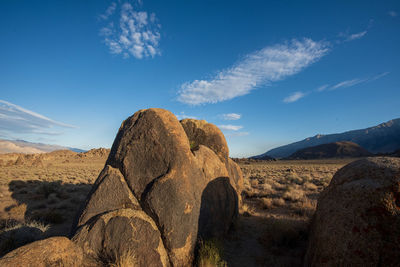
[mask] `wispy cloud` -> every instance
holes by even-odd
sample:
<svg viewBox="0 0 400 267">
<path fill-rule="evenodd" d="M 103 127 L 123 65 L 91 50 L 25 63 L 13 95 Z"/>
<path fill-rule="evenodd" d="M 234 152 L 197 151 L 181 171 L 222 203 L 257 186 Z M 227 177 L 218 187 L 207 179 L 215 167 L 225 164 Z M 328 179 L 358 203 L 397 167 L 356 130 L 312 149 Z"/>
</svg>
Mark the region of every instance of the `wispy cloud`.
<svg viewBox="0 0 400 267">
<path fill-rule="evenodd" d="M 397 15 L 397 12 L 393 11 L 390 11 L 388 12 L 389 16 L 393 17 L 397 17 L 398 13 Z"/>
<path fill-rule="evenodd" d="M 295 102 L 309 94 L 315 93 L 315 92 L 319 93 L 329 91 L 331 91 L 342 88 L 346 88 L 358 85 L 359 84 L 371 82 L 381 78 L 389 74 L 389 72 L 385 72 L 368 78 L 357 78 L 340 82 L 332 86 L 330 86 L 327 84 L 320 86 L 316 89 L 305 92 L 300 92 L 302 91 L 295 92 L 283 99 L 284 104 L 285 103 L 291 103 Z"/>
<path fill-rule="evenodd" d="M 26 134 L 55 135 L 59 135 L 63 132 L 58 132 L 50 129 L 55 127 L 62 128 L 77 128 L 75 126 L 56 121 L 35 112 L 31 111 L 9 102 L 0 99 L 0 134 L 3 136 L 12 136 L 16 134 Z"/>
<path fill-rule="evenodd" d="M 371 82 L 381 78 L 389 74 L 389 72 L 386 72 L 367 78 L 360 79 L 362 78 L 357 78 L 340 82 L 330 88 L 329 89 L 329 90 L 333 90 L 341 88 L 345 88 L 350 87 L 363 83 Z"/>
<path fill-rule="evenodd" d="M 109 47 L 111 54 L 120 54 L 125 58 L 132 56 L 138 59 L 141 59 L 147 57 L 153 57 L 160 54 L 159 46 L 160 34 L 159 30 L 161 26 L 157 22 L 156 15 L 153 13 L 148 13 L 145 11 L 137 11 L 132 4 L 127 2 L 123 3 L 112 2 L 105 12 L 105 13 L 99 16 L 107 25 L 100 30 L 100 35 L 104 37 L 104 42 Z"/>
<path fill-rule="evenodd" d="M 346 40 L 349 41 L 350 41 L 362 38 L 364 36 L 367 34 L 367 31 L 362 31 L 362 32 L 351 34 L 348 36 Z"/>
<path fill-rule="evenodd" d="M 341 32 L 338 34 L 339 40 L 337 40 L 337 43 L 341 44 L 339 43 L 347 42 L 359 39 L 365 36 L 368 32 L 368 30 L 366 30 L 356 33 L 349 33 L 348 31 L 344 32 Z M 370 24 L 367 29 L 369 29 L 371 26 L 372 21 L 371 20 Z"/>
<path fill-rule="evenodd" d="M 105 13 L 100 15 L 99 17 L 104 20 L 107 20 L 110 16 L 114 14 L 117 6 L 115 2 L 112 2 L 110 6 L 106 9 Z"/>
<path fill-rule="evenodd" d="M 302 92 L 298 91 L 299 92 L 295 92 L 288 96 L 283 99 L 283 102 L 286 103 L 292 103 L 297 101 L 305 96 L 306 94 Z"/>
<path fill-rule="evenodd" d="M 369 82 L 374 81 L 383 77 L 389 74 L 391 72 L 384 72 L 382 73 L 372 77 L 367 80 Z"/>
<path fill-rule="evenodd" d="M 187 119 L 185 118 L 197 119 L 197 117 L 189 115 L 187 115 L 183 112 L 182 112 L 178 114 L 175 114 L 175 116 L 176 116 L 178 120 Z"/>
<path fill-rule="evenodd" d="M 361 79 L 355 78 L 357 79 L 348 80 L 340 82 L 330 88 L 329 90 L 334 90 L 340 88 L 345 88 L 349 87 L 354 86 L 361 83 L 365 81 L 365 79 Z"/>
<path fill-rule="evenodd" d="M 233 131 L 237 131 L 243 128 L 243 126 L 235 125 L 218 125 L 219 128 L 223 130 Z"/>
<path fill-rule="evenodd" d="M 229 113 L 227 114 L 223 114 L 219 115 L 220 118 L 224 120 L 239 120 L 241 118 L 241 114 L 233 113 Z"/>
<path fill-rule="evenodd" d="M 318 60 L 328 52 L 328 44 L 324 42 L 317 42 L 310 39 L 304 39 L 300 40 L 293 40 L 292 42 L 273 46 L 269 46 L 248 55 L 229 68 L 218 72 L 212 79 L 206 80 L 198 80 L 182 84 L 178 94 L 178 100 L 184 103 L 194 105 L 209 103 L 215 103 L 231 99 L 236 97 L 245 95 L 256 88 L 262 85 L 268 85 L 273 82 L 281 80 L 291 75 L 294 75 Z"/>
<path fill-rule="evenodd" d="M 325 91 L 329 86 L 330 85 L 327 84 L 323 85 L 317 88 L 316 91 L 319 92 Z"/>
</svg>

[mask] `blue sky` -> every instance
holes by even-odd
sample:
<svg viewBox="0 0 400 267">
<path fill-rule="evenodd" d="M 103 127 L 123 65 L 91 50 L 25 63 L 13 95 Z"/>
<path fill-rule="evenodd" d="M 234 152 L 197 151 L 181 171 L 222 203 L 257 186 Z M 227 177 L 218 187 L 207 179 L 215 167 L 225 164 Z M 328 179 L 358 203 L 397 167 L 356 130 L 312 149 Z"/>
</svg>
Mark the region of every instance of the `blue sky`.
<svg viewBox="0 0 400 267">
<path fill-rule="evenodd" d="M 372 126 L 400 116 L 400 1 L 161 1 L 142 0 L 138 1 L 27 1 L 5 0 L 0 3 L 0 138 L 17 139 L 83 148 L 110 147 L 121 122 L 139 109 L 157 107 L 168 109 L 180 118 L 193 117 L 206 120 L 219 126 L 226 136 L 232 156 L 249 156 L 262 153 L 274 147 L 303 139 L 309 136 L 339 132 Z"/>
</svg>

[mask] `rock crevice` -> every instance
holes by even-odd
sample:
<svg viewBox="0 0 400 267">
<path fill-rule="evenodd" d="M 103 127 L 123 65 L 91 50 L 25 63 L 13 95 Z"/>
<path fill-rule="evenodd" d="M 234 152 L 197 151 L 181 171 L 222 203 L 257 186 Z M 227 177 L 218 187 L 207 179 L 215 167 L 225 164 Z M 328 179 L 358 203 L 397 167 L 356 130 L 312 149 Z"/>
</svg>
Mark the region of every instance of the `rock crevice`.
<svg viewBox="0 0 400 267">
<path fill-rule="evenodd" d="M 127 236 L 125 243 L 138 254 L 138 261 L 153 266 L 191 266 L 198 237 L 218 238 L 226 234 L 237 215 L 243 177 L 239 167 L 229 159 L 229 152 L 226 141 L 221 131 L 215 126 L 204 121 L 186 120 L 179 122 L 173 114 L 168 111 L 160 109 L 148 109 L 138 111 L 122 123 L 113 145 L 105 166 L 79 215 L 74 232 L 73 240 L 82 247 L 85 253 L 95 256 L 99 253 L 122 253 L 123 248 L 118 240 L 119 235 Z M 139 250 L 134 240 L 143 240 L 145 246 Z M 191 150 L 191 142 L 197 144 L 197 150 Z M 134 231 L 139 226 L 142 231 Z"/>
</svg>

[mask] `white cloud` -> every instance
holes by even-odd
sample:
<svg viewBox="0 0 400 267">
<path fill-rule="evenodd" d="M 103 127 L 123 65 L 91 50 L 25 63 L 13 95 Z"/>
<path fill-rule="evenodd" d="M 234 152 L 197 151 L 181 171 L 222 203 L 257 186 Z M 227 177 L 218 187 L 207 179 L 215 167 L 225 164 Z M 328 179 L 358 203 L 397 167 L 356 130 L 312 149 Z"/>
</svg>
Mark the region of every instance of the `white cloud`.
<svg viewBox="0 0 400 267">
<path fill-rule="evenodd" d="M 398 14 L 394 11 L 389 11 L 388 14 L 392 17 L 396 17 Z"/>
<path fill-rule="evenodd" d="M 112 2 L 110 6 L 106 9 L 105 13 L 100 15 L 100 18 L 104 20 L 106 20 L 112 15 L 113 15 L 116 9 L 116 3 L 114 2 Z"/>
<path fill-rule="evenodd" d="M 340 32 L 338 35 L 338 37 L 341 39 L 336 42 L 338 43 L 347 42 L 359 39 L 365 36 L 368 32 L 366 29 L 365 31 L 364 31 L 357 33 L 350 34 L 348 31 L 344 32 Z M 371 21 L 369 26 L 367 27 L 370 28 L 371 26 L 372 21 Z"/>
<path fill-rule="evenodd" d="M 356 78 L 357 79 L 348 80 L 341 82 L 337 84 L 330 88 L 330 90 L 334 90 L 340 88 L 345 88 L 349 87 L 354 86 L 363 82 L 367 80 L 363 79 L 360 79 Z"/>
<path fill-rule="evenodd" d="M 374 81 L 383 77 L 389 74 L 391 72 L 385 72 L 380 74 L 379 74 L 373 77 L 368 79 L 367 81 L 370 82 L 370 81 Z"/>
<path fill-rule="evenodd" d="M 328 84 L 323 85 L 312 91 L 304 92 L 295 92 L 283 99 L 284 104 L 285 103 L 290 103 L 295 102 L 309 94 L 317 92 L 322 93 L 320 92 L 331 91 L 341 88 L 346 88 L 354 86 L 362 83 L 366 83 L 374 81 L 383 77 L 389 74 L 389 72 L 385 72 L 374 76 L 363 79 L 355 78 L 357 79 L 348 80 L 340 82 L 333 86 L 329 86 Z"/>
<path fill-rule="evenodd" d="M 183 84 L 180 89 L 178 99 L 181 102 L 193 105 L 197 105 L 207 103 L 215 103 L 227 100 L 247 94 L 252 90 L 262 85 L 268 85 L 273 82 L 281 80 L 289 76 L 297 73 L 318 60 L 328 52 L 327 43 L 321 42 L 316 42 L 310 39 L 302 39 L 279 45 L 269 46 L 248 55 L 228 69 L 220 71 L 211 80 L 197 80 Z"/>
<path fill-rule="evenodd" d="M 223 130 L 233 131 L 237 131 L 243 128 L 243 126 L 235 125 L 219 125 L 218 127 Z"/>
<path fill-rule="evenodd" d="M 389 72 L 385 72 L 380 74 L 379 74 L 369 78 L 362 79 L 356 78 L 357 79 L 348 80 L 341 82 L 330 88 L 329 90 L 334 90 L 340 88 L 345 88 L 350 87 L 363 83 L 371 82 L 381 78 L 389 74 Z"/>
<path fill-rule="evenodd" d="M 233 113 L 230 113 L 226 114 L 221 114 L 220 117 L 224 120 L 239 120 L 241 118 L 241 114 Z"/>
<path fill-rule="evenodd" d="M 319 92 L 325 91 L 329 86 L 330 85 L 327 84 L 323 85 L 317 88 L 316 91 Z"/>
<path fill-rule="evenodd" d="M 7 136 L 24 133 L 27 134 L 36 134 L 55 135 L 59 135 L 63 132 L 52 131 L 48 130 L 54 127 L 65 128 L 77 128 L 75 126 L 56 121 L 42 115 L 29 110 L 23 108 L 19 106 L 3 100 L 0 100 L 0 135 Z"/>
<path fill-rule="evenodd" d="M 175 116 L 176 116 L 178 120 L 187 119 L 185 118 L 197 119 L 197 117 L 189 115 L 187 115 L 183 112 L 179 113 L 181 114 L 175 114 Z"/>
<path fill-rule="evenodd" d="M 290 103 L 295 102 L 302 98 L 306 95 L 305 93 L 298 91 L 300 92 L 295 92 L 283 99 L 283 102 L 286 103 Z"/>
<path fill-rule="evenodd" d="M 109 47 L 111 54 L 122 54 L 123 58 L 128 58 L 131 56 L 140 59 L 147 57 L 153 57 L 160 54 L 159 46 L 160 34 L 159 30 L 161 26 L 156 23 L 156 17 L 154 13 L 149 14 L 144 11 L 138 11 L 129 3 L 118 4 L 114 1 L 107 9 L 105 13 L 99 17 L 108 24 L 100 30 L 100 35 L 104 37 L 104 42 Z M 116 13 L 117 9 L 119 9 L 120 13 Z"/>
<path fill-rule="evenodd" d="M 346 40 L 349 41 L 350 41 L 362 38 L 363 36 L 367 34 L 367 31 L 363 31 L 363 32 L 352 34 L 348 36 Z"/>
<path fill-rule="evenodd" d="M 323 85 L 319 87 L 315 90 L 315 92 L 319 92 L 330 91 L 340 88 L 345 88 L 354 86 L 362 83 L 366 83 L 374 81 L 379 79 L 389 74 L 391 72 L 383 72 L 383 73 L 367 78 L 362 79 L 358 78 L 347 80 L 340 82 L 335 85 L 330 87 L 328 84 Z"/>
</svg>

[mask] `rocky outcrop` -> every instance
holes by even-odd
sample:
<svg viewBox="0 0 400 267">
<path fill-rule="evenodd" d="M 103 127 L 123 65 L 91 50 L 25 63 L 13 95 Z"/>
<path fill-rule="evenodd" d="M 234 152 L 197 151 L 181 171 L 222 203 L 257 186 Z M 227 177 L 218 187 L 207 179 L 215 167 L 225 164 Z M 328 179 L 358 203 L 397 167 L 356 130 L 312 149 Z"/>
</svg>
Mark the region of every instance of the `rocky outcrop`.
<svg viewBox="0 0 400 267">
<path fill-rule="evenodd" d="M 122 253 L 127 246 L 139 257 L 139 261 L 154 266 L 188 266 L 192 263 L 195 245 L 199 236 L 209 238 L 225 235 L 238 213 L 238 198 L 243 182 L 243 178 L 239 167 L 228 158 L 229 151 L 224 137 L 217 127 L 204 121 L 193 121 L 180 123 L 171 112 L 160 109 L 148 109 L 139 111 L 122 123 L 114 142 L 104 169 L 99 176 L 75 224 L 73 240 L 84 248 L 85 253 L 95 256 L 104 253 Z M 123 241 L 118 239 L 124 235 Z"/>
<path fill-rule="evenodd" d="M 198 150 L 199 146 L 202 145 L 207 147 L 211 149 L 219 158 L 225 165 L 231 183 L 239 194 L 239 202 L 241 202 L 240 193 L 243 189 L 243 177 L 240 168 L 233 160 L 229 158 L 229 149 L 225 138 L 223 134 L 219 128 L 214 125 L 209 123 L 204 120 L 185 119 L 180 121 L 185 131 L 190 143 L 191 149 L 195 151 Z"/>
<path fill-rule="evenodd" d="M 400 158 L 385 158 L 381 157 L 361 160 L 351 163 L 339 170 L 334 176 L 330 184 L 320 195 L 316 212 L 313 219 L 308 249 L 305 260 L 305 266 L 398 266 L 400 258 Z"/>
<path fill-rule="evenodd" d="M 111 259 L 122 255 L 128 251 L 133 251 L 133 254 L 139 266 L 168 266 L 169 262 L 167 254 L 161 239 L 160 232 L 152 219 L 141 210 L 127 209 L 118 209 L 93 218 L 92 220 L 79 229 L 77 233 L 72 240 L 84 249 L 86 255 L 92 258 L 102 258 Z"/>
<path fill-rule="evenodd" d="M 60 266 L 68 266 L 75 267 L 88 266 L 94 266 L 94 263 L 84 259 L 84 255 L 81 248 L 65 237 L 54 237 L 43 240 L 34 242 L 16 249 L 7 254 L 0 259 L 0 266 L 5 267 L 37 267 Z"/>
</svg>

